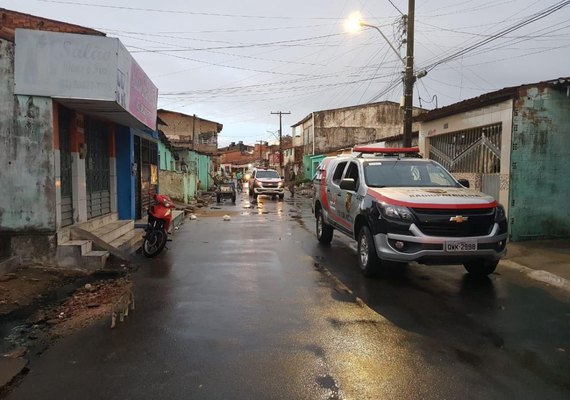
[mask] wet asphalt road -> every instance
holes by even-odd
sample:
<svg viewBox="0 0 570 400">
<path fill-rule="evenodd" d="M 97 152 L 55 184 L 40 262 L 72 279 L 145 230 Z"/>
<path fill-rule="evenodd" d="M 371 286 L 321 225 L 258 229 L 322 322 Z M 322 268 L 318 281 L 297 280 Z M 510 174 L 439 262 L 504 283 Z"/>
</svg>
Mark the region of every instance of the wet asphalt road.
<svg viewBox="0 0 570 400">
<path fill-rule="evenodd" d="M 126 321 L 111 331 L 108 320 L 62 341 L 31 362 L 31 371 L 7 399 L 354 399 L 565 399 L 570 397 L 570 307 L 568 297 L 522 278 L 517 272 L 500 269 L 487 280 L 471 280 L 459 266 L 427 267 L 412 265 L 385 278 L 368 280 L 358 273 L 353 242 L 337 234 L 330 248 L 317 245 L 308 200 L 278 202 L 265 198 L 251 209 L 246 195 L 234 206 L 224 203 L 221 215 L 186 222 L 174 236 L 168 250 L 155 260 L 140 259 L 140 269 L 134 274 L 136 309 Z M 221 220 L 225 211 L 237 212 L 228 223 Z"/>
</svg>

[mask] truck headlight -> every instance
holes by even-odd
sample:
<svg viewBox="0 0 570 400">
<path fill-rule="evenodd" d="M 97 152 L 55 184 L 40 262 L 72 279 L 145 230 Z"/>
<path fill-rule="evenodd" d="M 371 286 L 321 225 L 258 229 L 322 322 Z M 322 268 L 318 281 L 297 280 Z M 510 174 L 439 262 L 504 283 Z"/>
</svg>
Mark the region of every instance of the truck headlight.
<svg viewBox="0 0 570 400">
<path fill-rule="evenodd" d="M 279 182 L 278 184 L 278 188 L 282 188 L 283 186 L 283 182 Z"/>
<path fill-rule="evenodd" d="M 503 206 L 499 204 L 496 208 L 495 211 L 495 222 L 500 222 L 506 220 L 506 214 L 505 210 Z"/>
<path fill-rule="evenodd" d="M 260 181 L 255 181 L 255 186 L 258 187 L 262 187 L 262 185 Z"/>
<path fill-rule="evenodd" d="M 386 217 L 394 219 L 398 219 L 406 221 L 413 221 L 412 215 L 410 211 L 407 207 L 392 205 L 387 204 L 383 204 L 381 207 L 382 212 Z"/>
</svg>

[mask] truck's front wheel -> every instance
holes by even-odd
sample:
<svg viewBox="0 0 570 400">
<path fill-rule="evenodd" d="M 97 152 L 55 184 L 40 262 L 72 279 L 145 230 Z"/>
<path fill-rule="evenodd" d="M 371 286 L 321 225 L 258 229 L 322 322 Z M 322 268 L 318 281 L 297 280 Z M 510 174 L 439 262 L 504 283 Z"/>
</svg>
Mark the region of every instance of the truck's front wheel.
<svg viewBox="0 0 570 400">
<path fill-rule="evenodd" d="M 479 260 L 475 260 L 464 263 L 464 267 L 470 274 L 478 276 L 485 276 L 489 275 L 494 272 L 497 266 L 499 261 Z"/>
<path fill-rule="evenodd" d="M 358 236 L 357 248 L 358 256 L 358 263 L 362 274 L 367 277 L 373 277 L 378 275 L 380 271 L 380 260 L 377 255 L 373 238 L 368 226 L 364 225 L 360 230 Z"/>
</svg>

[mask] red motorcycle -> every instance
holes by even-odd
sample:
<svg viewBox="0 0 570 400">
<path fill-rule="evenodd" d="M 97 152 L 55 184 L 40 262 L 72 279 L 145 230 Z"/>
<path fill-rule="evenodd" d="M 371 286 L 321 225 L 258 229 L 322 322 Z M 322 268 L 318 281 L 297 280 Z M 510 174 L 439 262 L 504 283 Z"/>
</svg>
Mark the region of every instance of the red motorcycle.
<svg viewBox="0 0 570 400">
<path fill-rule="evenodd" d="M 151 205 L 148 210 L 148 223 L 145 231 L 144 240 L 142 246 L 143 255 L 149 258 L 157 256 L 164 248 L 168 240 L 168 233 L 172 219 L 172 210 L 175 206 L 169 196 L 163 195 L 157 193 L 153 195 L 149 193 L 154 200 L 154 204 Z"/>
</svg>

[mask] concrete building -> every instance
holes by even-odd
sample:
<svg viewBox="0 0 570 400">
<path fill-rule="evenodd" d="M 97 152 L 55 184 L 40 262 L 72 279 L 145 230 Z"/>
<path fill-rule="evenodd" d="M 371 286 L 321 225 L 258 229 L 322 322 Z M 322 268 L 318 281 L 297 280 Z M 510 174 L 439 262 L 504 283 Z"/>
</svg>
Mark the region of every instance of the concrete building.
<svg viewBox="0 0 570 400">
<path fill-rule="evenodd" d="M 211 177 L 216 166 L 214 160 L 217 156 L 218 133 L 223 129 L 223 125 L 217 122 L 211 121 L 192 115 L 185 114 L 168 110 L 160 109 L 157 112 L 159 118 L 166 124 L 161 127 L 164 133 L 172 145 L 179 155 L 180 168 L 186 169 L 189 173 L 197 175 L 197 187 L 201 190 L 207 190 L 214 184 Z"/>
<path fill-rule="evenodd" d="M 316 167 L 325 154 L 352 147 L 357 144 L 364 144 L 385 141 L 387 146 L 397 147 L 402 145 L 403 119 L 403 113 L 400 104 L 388 101 L 379 102 L 313 112 L 300 121 L 291 126 L 293 137 L 300 136 L 302 140 L 304 156 L 305 177 L 309 178 L 314 175 Z M 417 144 L 417 132 L 420 124 L 415 123 L 413 127 L 413 145 Z M 418 115 L 422 110 L 417 108 L 414 111 L 414 115 Z"/>
<path fill-rule="evenodd" d="M 509 217 L 509 231 L 511 240 L 516 241 L 522 240 L 570 237 L 570 208 L 567 201 L 570 196 L 570 179 L 567 171 L 570 157 L 570 78 L 561 78 L 548 81 L 505 88 L 422 114 L 415 120 L 421 122 L 420 133 L 420 150 L 426 156 L 439 162 L 458 177 L 469 178 L 472 187 L 494 196 L 505 206 Z"/>
<path fill-rule="evenodd" d="M 217 122 L 211 121 L 192 115 L 161 109 L 157 110 L 158 118 L 161 118 L 166 124 L 163 131 L 175 147 L 182 147 L 191 150 L 197 151 L 203 154 L 208 154 L 215 155 L 218 149 L 218 134 L 223 130 L 223 125 Z"/>
<path fill-rule="evenodd" d="M 0 142 L 3 150 L 0 154 L 0 182 L 5 189 L 0 195 L 0 255 L 18 257 L 24 262 L 92 267 L 102 267 L 110 252 L 95 249 L 92 242 L 78 237 L 80 231 L 88 231 L 103 241 L 114 242 L 113 246 L 129 246 L 133 237 L 125 237 L 133 228 L 137 198 L 141 202 L 141 192 L 158 183 L 156 159 L 156 115 L 157 89 L 118 39 L 105 37 L 104 33 L 82 27 L 0 8 L 0 76 Z M 96 229 L 105 228 L 105 235 Z"/>
<path fill-rule="evenodd" d="M 177 151 L 160 128 L 164 125 L 159 123 L 159 159 L 160 163 L 159 174 L 160 189 L 162 193 L 169 195 L 171 199 L 188 204 L 189 200 L 196 197 L 198 188 L 198 177 L 196 169 L 193 164 L 189 167 L 187 164 L 183 167 L 179 161 L 180 157 Z"/>
</svg>

